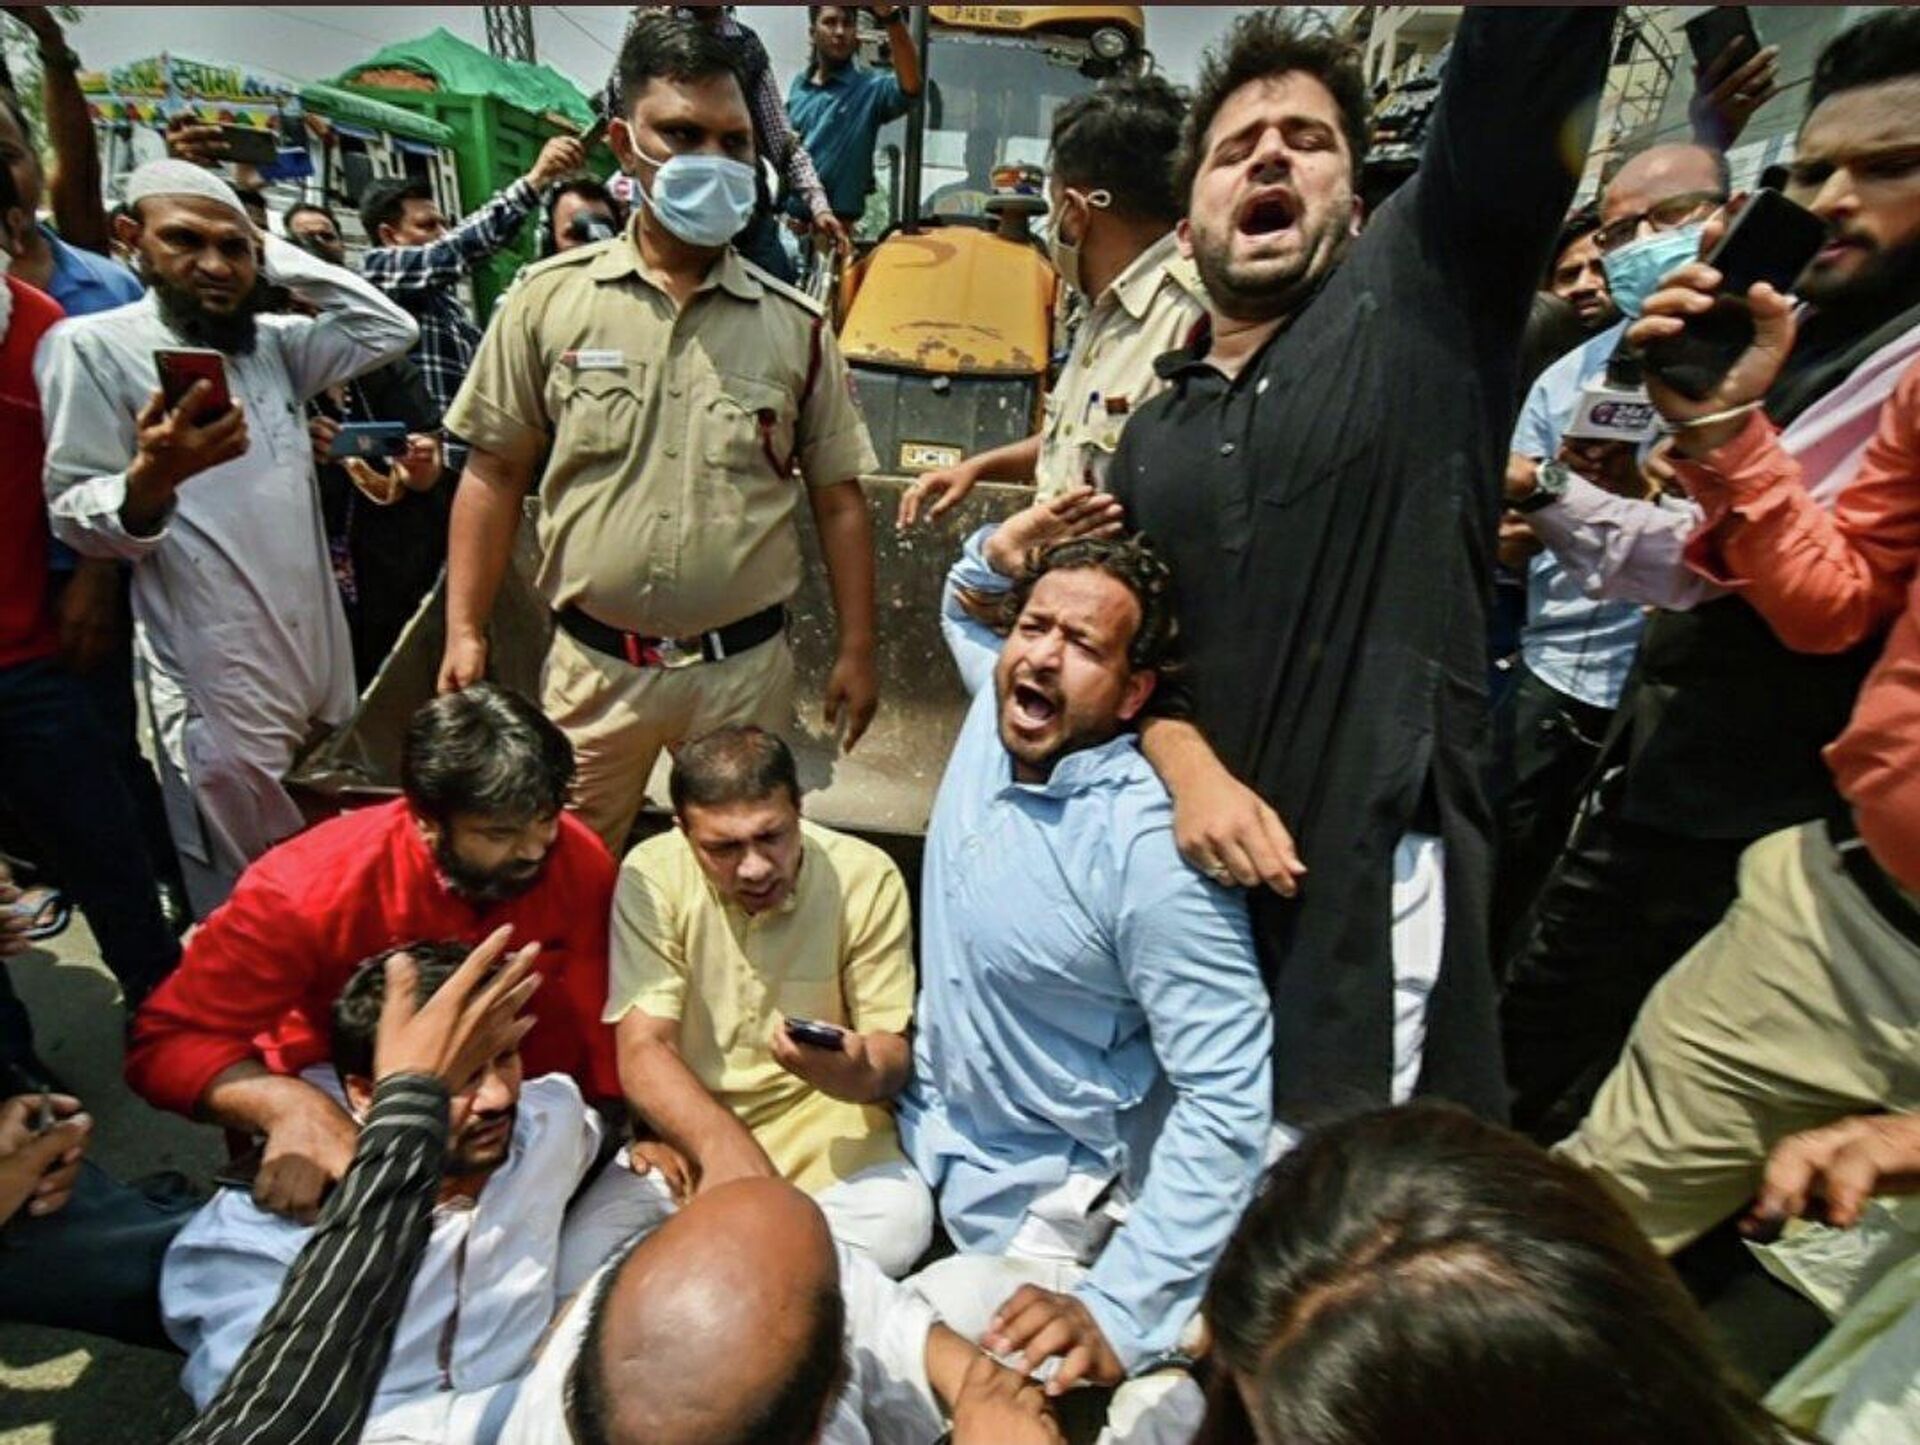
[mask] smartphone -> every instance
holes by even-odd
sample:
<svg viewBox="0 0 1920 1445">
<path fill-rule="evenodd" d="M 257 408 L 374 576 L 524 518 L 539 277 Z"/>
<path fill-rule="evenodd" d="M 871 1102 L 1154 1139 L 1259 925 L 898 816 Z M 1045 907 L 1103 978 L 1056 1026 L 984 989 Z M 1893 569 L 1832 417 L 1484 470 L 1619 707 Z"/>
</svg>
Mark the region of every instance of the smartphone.
<svg viewBox="0 0 1920 1445">
<path fill-rule="evenodd" d="M 328 461 L 355 459 L 371 462 L 399 459 L 407 454 L 409 447 L 408 432 L 405 423 L 395 422 L 345 423 L 335 438 L 328 453 Z"/>
<path fill-rule="evenodd" d="M 1752 286 L 1764 281 L 1782 293 L 1789 292 L 1828 239 L 1827 223 L 1775 190 L 1762 190 L 1755 193 L 1704 261 L 1722 273 L 1721 297 L 1711 311 L 1689 319 L 1682 334 L 1644 347 L 1646 368 L 1667 385 L 1695 400 L 1706 398 L 1751 343 L 1754 331 L 1745 296 Z"/>
<path fill-rule="evenodd" d="M 1749 10 L 1746 6 L 1724 5 L 1711 7 L 1683 24 L 1698 72 L 1703 71 L 1723 56 L 1736 40 L 1745 40 L 1746 46 L 1737 55 L 1741 63 L 1756 56 L 1761 47 Z"/>
<path fill-rule="evenodd" d="M 196 425 L 205 426 L 217 420 L 232 408 L 233 402 L 227 381 L 223 356 L 219 351 L 181 348 L 156 351 L 153 356 L 168 410 L 177 410 L 187 394 L 197 382 L 208 381 L 214 391 L 206 405 L 193 420 Z"/>
<path fill-rule="evenodd" d="M 273 165 L 279 158 L 279 138 L 274 131 L 262 128 L 228 123 L 220 126 L 221 135 L 226 147 L 226 159 L 232 163 L 260 167 Z"/>
<path fill-rule="evenodd" d="M 598 116 L 591 125 L 579 138 L 583 151 L 590 152 L 606 139 L 610 122 L 608 116 Z"/>
<path fill-rule="evenodd" d="M 785 1025 L 787 1035 L 797 1043 L 810 1047 L 836 1052 L 844 1051 L 844 1031 L 835 1026 L 812 1020 L 788 1018 Z"/>
</svg>

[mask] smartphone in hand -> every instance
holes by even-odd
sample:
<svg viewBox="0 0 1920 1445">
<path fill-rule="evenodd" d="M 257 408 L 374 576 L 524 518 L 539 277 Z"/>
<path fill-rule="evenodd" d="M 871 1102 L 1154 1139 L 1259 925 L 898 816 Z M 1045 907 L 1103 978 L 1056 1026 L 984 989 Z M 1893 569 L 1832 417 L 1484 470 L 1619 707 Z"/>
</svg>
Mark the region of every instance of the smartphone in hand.
<svg viewBox="0 0 1920 1445">
<path fill-rule="evenodd" d="M 214 390 L 192 422 L 198 426 L 207 426 L 223 417 L 234 405 L 228 383 L 222 353 L 215 350 L 180 348 L 157 350 L 154 357 L 164 399 L 169 411 L 177 411 L 194 385 L 201 381 L 208 381 Z"/>
<path fill-rule="evenodd" d="M 408 431 L 403 422 L 365 422 L 342 424 L 326 456 L 329 461 L 357 459 L 371 463 L 397 460 L 406 456 L 409 449 Z"/>
<path fill-rule="evenodd" d="M 1736 5 L 1719 5 L 1707 9 L 1686 22 L 1684 26 L 1697 71 L 1705 71 L 1724 56 L 1736 42 L 1744 40 L 1745 46 L 1737 58 L 1743 63 L 1759 53 L 1760 44 L 1748 7 Z"/>
<path fill-rule="evenodd" d="M 1754 285 L 1765 282 L 1784 294 L 1790 291 L 1827 240 L 1829 227 L 1820 218 L 1773 189 L 1756 192 L 1704 261 L 1722 274 L 1721 292 L 1713 310 L 1688 319 L 1683 333 L 1648 344 L 1643 350 L 1647 370 L 1668 386 L 1695 401 L 1707 398 L 1753 341 L 1754 329 L 1745 296 Z"/>
<path fill-rule="evenodd" d="M 785 1024 L 787 1034 L 795 1043 L 834 1052 L 844 1052 L 844 1031 L 835 1026 L 812 1020 L 789 1018 Z"/>
</svg>

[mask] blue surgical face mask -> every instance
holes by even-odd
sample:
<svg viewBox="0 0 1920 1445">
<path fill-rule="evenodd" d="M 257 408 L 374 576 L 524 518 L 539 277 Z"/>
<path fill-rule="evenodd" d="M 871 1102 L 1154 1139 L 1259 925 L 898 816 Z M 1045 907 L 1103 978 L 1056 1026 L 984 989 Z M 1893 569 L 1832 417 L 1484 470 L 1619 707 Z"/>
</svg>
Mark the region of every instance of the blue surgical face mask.
<svg viewBox="0 0 1920 1445">
<path fill-rule="evenodd" d="M 1605 255 L 1603 261 L 1612 298 L 1621 313 L 1630 318 L 1640 318 L 1647 299 L 1657 290 L 1662 278 L 1698 256 L 1704 223 L 1693 223 L 1644 237 Z"/>
<path fill-rule="evenodd" d="M 643 201 L 668 232 L 690 246 L 706 249 L 723 247 L 744 229 L 753 213 L 757 195 L 757 178 L 753 166 L 729 157 L 711 154 L 677 154 L 658 162 L 635 149 L 640 161 L 655 172 L 651 189 L 640 187 Z"/>
</svg>

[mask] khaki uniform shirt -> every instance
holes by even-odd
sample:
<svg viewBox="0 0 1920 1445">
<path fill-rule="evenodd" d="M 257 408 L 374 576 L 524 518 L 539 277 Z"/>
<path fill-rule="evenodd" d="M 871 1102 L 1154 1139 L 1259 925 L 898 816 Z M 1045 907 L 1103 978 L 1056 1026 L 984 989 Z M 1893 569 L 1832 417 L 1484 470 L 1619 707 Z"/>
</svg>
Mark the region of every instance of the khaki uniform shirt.
<svg viewBox="0 0 1920 1445">
<path fill-rule="evenodd" d="M 1205 311 L 1205 292 L 1193 264 L 1180 256 L 1175 238 L 1171 233 L 1139 256 L 1093 303 L 1080 327 L 1059 380 L 1047 398 L 1036 481 L 1040 500 L 1049 498 L 1088 482 L 1104 487 L 1110 461 L 1128 417 L 1164 387 L 1152 364 L 1160 355 L 1183 346 Z"/>
<path fill-rule="evenodd" d="M 885 853 L 864 842 L 803 821 L 803 859 L 793 895 L 778 909 L 752 916 L 723 899 L 707 880 L 685 836 L 677 829 L 642 843 L 627 857 L 616 889 L 608 1023 L 616 1023 L 635 1008 L 657 1019 L 678 1019 L 680 1056 L 701 1084 L 751 1131 L 784 1178 L 812 1193 L 901 1156 L 891 1107 L 848 1104 L 819 1091 L 775 1063 L 768 1041 L 787 1017 L 812 1019 L 861 1032 L 904 1032 L 910 1021 L 915 991 L 909 903 L 903 879 Z"/>
<path fill-rule="evenodd" d="M 793 457 L 809 485 L 842 484 L 876 468 L 876 460 L 853 398 L 846 364 L 829 327 L 819 326 L 819 362 L 810 392 L 806 385 L 820 308 L 727 251 L 683 308 L 648 274 L 630 234 L 566 253 L 529 270 L 496 314 L 445 424 L 481 450 L 552 445 L 537 497 L 538 589 L 553 609 L 576 607 L 605 624 L 647 636 L 686 637 L 723 627 L 790 599 L 801 580 L 801 552 L 793 515 L 800 494 L 785 464 Z"/>
</svg>

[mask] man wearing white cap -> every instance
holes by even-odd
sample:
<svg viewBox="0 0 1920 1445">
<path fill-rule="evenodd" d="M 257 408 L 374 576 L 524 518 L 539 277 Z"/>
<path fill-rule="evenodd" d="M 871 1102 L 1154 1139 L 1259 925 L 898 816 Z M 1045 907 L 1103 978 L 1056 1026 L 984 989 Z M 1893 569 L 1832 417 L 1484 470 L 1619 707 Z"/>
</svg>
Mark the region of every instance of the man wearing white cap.
<svg viewBox="0 0 1920 1445">
<path fill-rule="evenodd" d="M 197 916 L 219 904 L 246 863 L 302 827 L 302 817 L 281 779 L 315 726 L 344 722 L 354 703 L 353 670 L 345 621 L 331 575 L 303 409 L 308 397 L 405 353 L 417 337 L 414 321 L 370 284 L 254 228 L 230 185 L 197 165 L 167 159 L 142 166 L 129 179 L 117 236 L 135 253 L 149 293 L 136 303 L 61 325 L 44 343 L 37 367 L 47 426 L 47 487 L 54 533 L 83 554 L 133 562 L 137 649 L 147 678 L 170 821 Z M 202 380 L 170 411 L 159 390 L 155 353 L 183 349 L 218 351 L 232 405 L 212 413 L 218 388 Z M 318 313 L 312 317 L 262 314 L 267 286 L 285 286 Z"/>
</svg>

